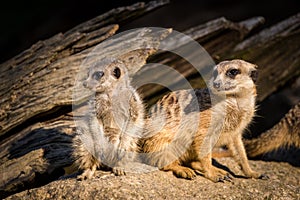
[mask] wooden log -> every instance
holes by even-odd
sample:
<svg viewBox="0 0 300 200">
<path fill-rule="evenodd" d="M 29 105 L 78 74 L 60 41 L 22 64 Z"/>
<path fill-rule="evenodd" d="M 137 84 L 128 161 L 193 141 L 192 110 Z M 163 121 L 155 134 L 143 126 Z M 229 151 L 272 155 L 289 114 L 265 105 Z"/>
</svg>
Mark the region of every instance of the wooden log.
<svg viewBox="0 0 300 200">
<path fill-rule="evenodd" d="M 7 161 L 2 165 L 0 167 L 2 176 L 0 180 L 0 198 L 2 198 L 14 191 L 28 187 L 29 184 L 34 184 L 36 175 L 37 172 L 44 173 L 47 167 L 47 161 L 43 158 L 44 154 L 43 149 L 37 149 L 39 150 L 34 150 L 28 153 L 21 158 L 14 158 Z M 17 172 L 15 170 L 17 166 Z"/>
<path fill-rule="evenodd" d="M 37 180 L 37 176 L 44 174 L 44 178 L 47 177 L 48 181 L 52 180 L 64 174 L 57 174 L 56 170 L 72 163 L 71 153 L 72 151 L 71 147 L 72 137 L 75 132 L 75 123 L 72 115 L 63 115 L 50 120 L 32 125 L 29 127 L 8 138 L 1 144 L 0 162 L 0 170 L 2 175 L 0 179 L 0 191 L 10 193 L 19 189 L 30 188 L 30 184 L 37 185 L 41 184 L 41 180 Z"/>
<path fill-rule="evenodd" d="M 216 62 L 228 59 L 236 59 L 234 58 L 244 59 L 259 66 L 258 91 L 258 101 L 262 101 L 272 93 L 288 82 L 296 78 L 300 73 L 299 45 L 300 35 L 300 14 L 295 15 L 269 28 L 263 30 L 258 33 L 247 38 L 248 34 L 256 27 L 264 21 L 261 17 L 254 18 L 238 23 L 233 23 L 223 18 L 212 21 L 200 26 L 188 30 L 184 33 L 198 41 L 213 58 Z M 193 87 L 199 88 L 206 86 L 196 70 L 193 70 L 191 65 L 183 59 L 169 53 L 161 53 L 152 57 L 149 62 L 167 65 L 179 71 L 185 77 L 189 80 Z M 150 85 L 140 89 L 149 103 L 152 104 L 157 100 L 157 96 L 166 91 L 163 87 L 156 85 Z M 173 84 L 176 84 L 182 80 L 179 80 Z M 203 65 L 203 68 L 208 67 Z M 165 73 L 160 76 L 165 76 Z"/>
<path fill-rule="evenodd" d="M 130 20 L 148 12 L 166 3 L 166 1 L 161 1 L 149 2 L 148 4 L 140 3 L 131 6 L 115 9 L 78 26 L 63 34 L 58 34 L 47 40 L 36 43 L 29 49 L 15 57 L 0 65 L 0 94 L 1 98 L 0 103 L 0 136 L 2 136 L 13 128 L 27 121 L 40 114 L 50 112 L 55 108 L 68 105 L 72 105 L 72 87 L 81 64 L 83 60 L 91 51 L 93 47 L 114 34 L 120 25 L 114 23 Z M 155 48 L 155 43 L 162 33 L 152 34 L 145 30 L 144 37 L 138 38 L 140 43 L 145 42 L 145 44 L 153 43 L 152 47 Z M 137 38 L 128 36 L 128 41 L 135 45 Z M 118 46 L 113 47 L 118 48 Z"/>
<path fill-rule="evenodd" d="M 84 58 L 92 52 L 93 47 L 114 34 L 118 28 L 116 19 L 127 20 L 151 10 L 165 3 L 164 1 L 146 4 L 137 4 L 133 6 L 120 9 L 115 9 L 75 28 L 63 34 L 59 34 L 45 41 L 39 42 L 26 51 L 12 59 L 0 65 L 0 92 L 1 96 L 0 105 L 0 168 L 1 172 L 0 191 L 10 193 L 27 187 L 26 183 L 37 183 L 36 174 L 45 174 L 49 178 L 55 175 L 55 171 L 72 163 L 70 154 L 72 150 L 70 144 L 75 126 L 73 120 L 72 103 L 79 104 L 85 101 L 84 95 L 76 99 L 72 98 L 74 83 Z M 296 50 L 299 38 L 299 14 L 251 37 L 246 38 L 256 26 L 262 23 L 263 19 L 259 17 L 250 19 L 239 23 L 233 23 L 223 18 L 215 20 L 189 30 L 185 32 L 205 47 L 216 61 L 234 58 L 243 58 L 259 65 L 262 71 L 259 81 L 259 86 L 264 79 L 273 81 L 273 92 L 278 87 L 299 74 L 299 48 Z M 134 74 L 145 64 L 146 60 L 159 46 L 159 42 L 169 34 L 171 30 L 153 32 L 149 29 L 141 29 L 139 33 L 141 37 L 135 37 L 136 33 L 122 39 L 141 48 L 134 51 L 130 51 L 119 55 L 119 59 L 123 60 L 128 67 L 130 74 Z M 149 62 L 165 64 L 174 68 L 190 80 L 194 87 L 201 87 L 205 86 L 199 77 L 187 62 L 177 56 L 162 52 L 150 58 Z M 278 63 L 284 63 L 288 53 L 282 57 L 273 52 L 287 50 L 278 48 L 282 45 L 286 48 L 285 42 L 291 45 L 290 56 L 287 65 L 289 72 L 282 73 L 286 68 L 276 68 L 281 74 L 279 80 L 274 77 L 269 78 L 268 70 L 272 70 L 272 54 L 276 56 Z M 148 99 L 152 100 L 161 94 L 162 88 L 145 86 L 141 89 Z M 91 55 L 89 63 L 95 61 L 94 57 L 99 56 L 110 48 L 110 52 L 121 48 L 116 42 L 114 46 L 106 46 L 100 51 Z M 260 91 L 260 101 L 271 93 L 265 88 Z M 295 62 L 290 62 L 293 57 Z M 249 42 L 243 43 L 244 39 Z M 263 58 L 266 53 L 267 59 Z M 255 53 L 256 49 L 260 50 Z"/>
<path fill-rule="evenodd" d="M 172 30 L 159 30 L 155 31 L 146 28 L 132 31 L 112 40 L 115 44 L 107 44 L 97 51 L 93 51 L 95 46 L 114 34 L 120 25 L 111 23 L 122 22 L 137 17 L 166 3 L 166 1 L 157 1 L 146 4 L 140 3 L 127 7 L 115 9 L 78 26 L 63 34 L 61 33 L 47 40 L 39 42 L 24 52 L 1 65 L 0 70 L 1 83 L 0 90 L 1 97 L 0 104 L 0 173 L 0 198 L 2 198 L 2 193 L 9 194 L 20 189 L 28 188 L 30 184 L 39 185 L 46 182 L 37 179 L 39 175 L 43 174 L 47 181 L 59 177 L 56 171 L 72 163 L 71 152 L 71 140 L 75 131 L 75 127 L 72 110 L 72 104 L 80 104 L 86 100 L 84 95 L 74 99 L 73 92 L 80 67 L 85 58 L 89 54 L 88 64 L 95 62 L 108 51 L 117 53 L 115 58 L 123 61 L 130 73 L 134 73 L 144 65 L 148 56 L 154 53 L 160 41 L 169 34 Z M 132 46 L 124 52 L 124 41 Z"/>
<path fill-rule="evenodd" d="M 243 40 L 251 31 L 264 22 L 263 17 L 256 17 L 237 23 L 232 22 L 222 17 L 218 19 L 210 21 L 202 25 L 191 28 L 183 33 L 196 41 L 205 48 L 203 50 L 203 59 L 207 59 L 207 56 L 211 56 L 217 60 L 221 59 L 221 54 L 229 54 L 233 47 Z M 173 68 L 190 81 L 191 85 L 195 88 L 201 88 L 206 86 L 198 71 L 188 62 L 184 59 L 172 53 L 166 52 L 162 52 L 156 54 L 149 59 L 149 63 L 159 63 Z M 139 91 L 143 94 L 149 105 L 151 105 L 161 96 L 167 91 L 162 86 L 150 84 L 140 88 Z M 167 41 L 170 43 L 172 42 L 173 52 L 180 51 L 186 45 L 188 45 L 189 40 L 183 37 L 177 39 L 176 38 L 172 41 Z M 202 63 L 197 63 L 202 76 L 206 76 L 209 71 L 207 68 L 211 68 L 214 65 L 209 62 L 204 62 Z M 193 58 L 198 56 L 200 52 L 196 52 L 195 49 L 191 49 L 189 57 Z M 167 78 L 169 72 L 159 74 L 156 79 L 154 78 L 151 80 L 156 81 L 162 77 Z M 170 80 L 170 85 L 180 85 L 181 79 L 176 79 L 174 80 Z M 135 76 L 140 76 L 144 77 L 143 73 L 139 73 Z M 205 49 L 209 54 L 205 55 Z M 197 51 L 202 50 L 198 48 Z"/>
<path fill-rule="evenodd" d="M 1 154 L 0 152 L 1 164 L 0 169 L 3 169 L 7 167 L 6 162 L 13 158 L 17 157 L 18 159 L 11 162 L 10 167 L 12 171 L 10 174 L 6 174 L 5 180 L 3 181 L 4 185 L 0 185 L 0 189 L 12 191 L 14 191 L 21 187 L 28 180 L 25 178 L 32 179 L 33 173 L 43 174 L 47 172 L 49 176 L 53 176 L 52 171 L 59 169 L 72 163 L 72 159 L 70 155 L 71 150 L 71 140 L 72 136 L 75 132 L 75 126 L 73 116 L 73 112 L 66 116 L 62 115 L 54 119 L 50 117 L 48 112 L 46 118 L 50 119 L 42 123 L 35 123 L 24 129 L 13 134 L 8 134 L 9 137 L 4 139 L 0 144 Z M 46 106 L 62 105 L 58 103 L 63 103 L 65 107 L 60 108 L 60 110 L 55 110 L 55 116 L 71 110 L 72 106 L 66 107 L 67 105 L 72 103 L 72 85 L 68 82 L 68 87 L 63 88 L 60 89 L 63 80 L 59 81 L 56 79 L 52 81 L 47 81 L 47 87 L 43 84 L 37 85 L 36 94 L 38 90 L 45 92 L 44 86 L 48 88 L 47 94 L 55 94 L 57 90 L 61 92 L 65 91 L 61 98 L 56 98 L 52 96 L 42 96 L 48 99 L 41 102 L 39 101 L 32 102 L 32 107 L 20 107 L 20 109 L 31 109 L 31 111 L 38 108 L 38 112 L 45 108 L 50 109 L 54 112 L 52 108 Z M 132 51 L 119 57 L 129 68 L 134 67 L 140 68 L 146 61 L 147 57 L 153 53 L 155 49 L 142 49 L 138 50 Z M 42 158 L 48 162 L 38 162 L 41 166 L 24 172 L 22 166 L 18 163 L 29 163 L 31 158 L 26 155 L 36 149 L 44 149 L 45 153 Z M 20 179 L 16 178 L 20 173 L 24 174 L 25 179 Z M 75 99 L 75 103 L 84 101 L 85 97 L 81 96 L 82 99 Z M 152 37 L 160 37 L 161 35 L 154 34 Z M 76 79 L 74 73 L 72 78 Z M 55 74 L 51 78 L 55 79 Z M 39 102 L 43 105 L 38 105 Z M 150 40 L 146 43 L 152 42 Z"/>
<path fill-rule="evenodd" d="M 233 58 L 238 57 L 247 60 L 252 61 L 259 66 L 258 91 L 258 100 L 262 101 L 279 88 L 300 75 L 300 24 L 300 13 L 299 13 L 267 29 L 265 29 L 253 36 L 235 46 L 231 55 L 226 57 Z"/>
</svg>

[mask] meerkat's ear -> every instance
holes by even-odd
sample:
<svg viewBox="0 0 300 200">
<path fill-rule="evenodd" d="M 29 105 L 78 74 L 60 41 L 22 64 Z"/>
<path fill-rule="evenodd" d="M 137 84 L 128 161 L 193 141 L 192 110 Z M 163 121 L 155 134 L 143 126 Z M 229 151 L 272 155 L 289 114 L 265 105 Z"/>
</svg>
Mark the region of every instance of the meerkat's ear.
<svg viewBox="0 0 300 200">
<path fill-rule="evenodd" d="M 257 66 L 255 66 L 255 68 L 250 71 L 250 74 L 249 74 L 254 83 L 256 83 L 258 78 L 258 73 Z"/>
<path fill-rule="evenodd" d="M 117 79 L 119 79 L 121 75 L 121 71 L 119 67 L 115 67 L 112 73 L 113 76 Z"/>
</svg>

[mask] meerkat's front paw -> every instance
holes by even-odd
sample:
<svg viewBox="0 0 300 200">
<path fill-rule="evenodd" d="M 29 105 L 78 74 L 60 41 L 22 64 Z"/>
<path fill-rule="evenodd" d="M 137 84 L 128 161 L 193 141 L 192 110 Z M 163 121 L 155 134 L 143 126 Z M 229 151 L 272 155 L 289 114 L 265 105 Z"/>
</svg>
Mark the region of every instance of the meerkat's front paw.
<svg viewBox="0 0 300 200">
<path fill-rule="evenodd" d="M 196 176 L 196 174 L 193 169 L 191 169 L 187 167 L 181 167 L 173 171 L 176 176 L 180 178 L 191 179 L 195 178 Z"/>
<path fill-rule="evenodd" d="M 203 176 L 214 182 L 223 182 L 227 181 L 231 182 L 232 180 L 232 178 L 229 173 L 221 169 L 214 167 L 212 167 L 208 172 L 207 170 L 204 174 L 203 172 Z"/>
<path fill-rule="evenodd" d="M 168 169 L 169 170 L 173 171 L 173 174 L 177 177 L 179 178 L 192 179 L 196 177 L 196 174 L 193 169 L 186 167 L 180 166 L 176 166 L 176 168 Z"/>
<path fill-rule="evenodd" d="M 77 175 L 77 180 L 83 180 L 90 179 L 94 176 L 95 172 L 95 170 L 91 169 L 88 169 L 84 170 L 82 174 L 78 176 Z"/>
<path fill-rule="evenodd" d="M 123 167 L 117 166 L 112 168 L 112 172 L 117 176 L 127 175 L 126 174 L 125 169 Z"/>
<path fill-rule="evenodd" d="M 172 171 L 175 176 L 179 178 L 192 179 L 196 177 L 196 174 L 194 170 L 190 168 L 179 165 L 178 162 L 174 161 L 176 162 L 171 163 L 171 164 L 166 166 L 162 168 L 161 169 L 161 170 L 168 171 Z"/>
<path fill-rule="evenodd" d="M 207 165 L 203 165 L 204 162 L 202 163 L 198 161 L 199 162 L 194 162 L 190 163 L 192 169 L 196 170 L 196 172 L 210 180 L 214 182 L 223 182 L 227 181 L 231 182 L 232 180 L 232 178 L 228 172 L 221 169 L 215 167 L 211 165 L 209 160 L 207 161 L 209 161 Z M 208 160 L 203 160 L 206 161 Z"/>
<path fill-rule="evenodd" d="M 257 178 L 259 179 L 266 180 L 270 179 L 268 175 L 264 174 L 259 174 L 261 175 Z"/>
<path fill-rule="evenodd" d="M 247 178 L 253 178 L 258 179 L 267 180 L 270 178 L 265 174 L 263 174 L 253 171 L 247 174 L 246 175 Z"/>
</svg>

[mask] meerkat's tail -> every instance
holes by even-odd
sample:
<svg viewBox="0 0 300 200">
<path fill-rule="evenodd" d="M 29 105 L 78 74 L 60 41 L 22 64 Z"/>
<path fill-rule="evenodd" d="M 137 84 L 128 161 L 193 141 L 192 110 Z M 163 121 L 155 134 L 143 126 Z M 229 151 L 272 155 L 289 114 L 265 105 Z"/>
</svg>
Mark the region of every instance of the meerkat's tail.
<svg viewBox="0 0 300 200">
<path fill-rule="evenodd" d="M 248 157 L 255 157 L 262 154 L 275 150 L 281 147 L 286 147 L 292 145 L 300 149 L 300 102 L 294 106 L 285 116 L 285 117 L 281 119 L 279 123 L 278 123 L 273 127 L 267 131 L 263 133 L 258 137 L 253 139 L 243 139 L 243 140 Z"/>
</svg>

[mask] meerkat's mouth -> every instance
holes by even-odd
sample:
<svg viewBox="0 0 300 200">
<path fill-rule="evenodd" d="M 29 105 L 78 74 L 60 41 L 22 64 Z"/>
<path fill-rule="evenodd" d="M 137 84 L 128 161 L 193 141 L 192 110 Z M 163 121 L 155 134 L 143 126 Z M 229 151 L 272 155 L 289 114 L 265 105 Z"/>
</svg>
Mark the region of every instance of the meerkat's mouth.
<svg viewBox="0 0 300 200">
<path fill-rule="evenodd" d="M 235 86 L 231 86 L 229 87 L 225 87 L 224 90 L 227 91 L 232 90 L 236 88 Z"/>
<path fill-rule="evenodd" d="M 226 87 L 213 88 L 218 92 L 224 92 L 233 90 L 237 87 L 233 86 L 228 86 Z"/>
</svg>

